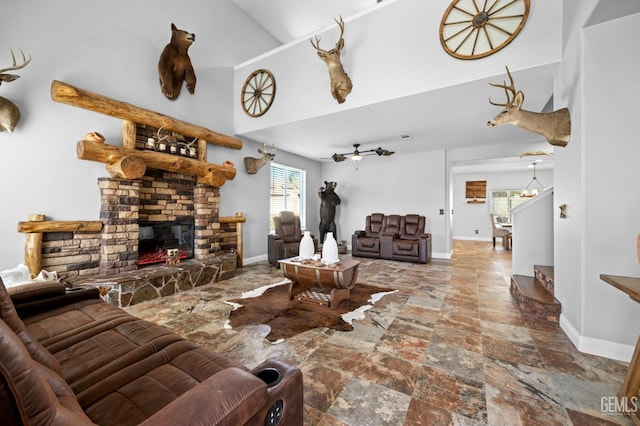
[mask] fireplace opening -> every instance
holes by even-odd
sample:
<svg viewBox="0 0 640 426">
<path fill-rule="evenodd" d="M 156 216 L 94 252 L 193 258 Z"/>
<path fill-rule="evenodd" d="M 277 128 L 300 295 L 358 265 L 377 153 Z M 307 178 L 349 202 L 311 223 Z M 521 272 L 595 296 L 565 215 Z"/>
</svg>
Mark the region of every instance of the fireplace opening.
<svg viewBox="0 0 640 426">
<path fill-rule="evenodd" d="M 139 223 L 139 247 L 138 266 L 167 262 L 168 254 L 177 248 L 177 258 L 181 260 L 194 257 L 194 225 L 193 221 L 170 221 L 166 222 L 143 222 Z"/>
</svg>

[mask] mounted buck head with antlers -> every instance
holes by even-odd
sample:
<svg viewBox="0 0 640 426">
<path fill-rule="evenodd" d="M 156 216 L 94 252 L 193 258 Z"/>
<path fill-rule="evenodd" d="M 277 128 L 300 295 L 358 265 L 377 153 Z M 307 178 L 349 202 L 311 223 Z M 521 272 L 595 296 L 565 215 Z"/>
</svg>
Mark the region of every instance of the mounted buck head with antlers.
<svg viewBox="0 0 640 426">
<path fill-rule="evenodd" d="M 333 96 L 339 103 L 343 103 L 346 99 L 347 95 L 351 92 L 353 86 L 349 77 L 345 71 L 341 62 L 340 54 L 344 46 L 344 22 L 341 16 L 339 21 L 335 20 L 340 29 L 340 37 L 334 48 L 328 51 L 321 49 L 319 45 L 320 40 L 316 35 L 315 42 L 310 38 L 311 43 L 316 50 L 318 55 L 328 66 L 331 83 L 331 92 Z"/>
<path fill-rule="evenodd" d="M 254 174 L 268 162 L 274 160 L 276 153 L 276 149 L 274 144 L 271 150 L 267 151 L 264 143 L 263 148 L 257 150 L 263 156 L 260 158 L 245 157 L 244 160 L 245 166 L 248 174 Z"/>
<path fill-rule="evenodd" d="M 20 119 L 20 112 L 17 106 L 7 99 L 0 96 L 0 132 L 3 131 L 13 132 Z M 13 65 L 9 67 L 0 69 L 0 85 L 4 82 L 8 83 L 17 79 L 21 76 L 18 75 L 5 73 L 6 71 L 17 70 L 23 68 L 31 61 L 31 57 L 27 60 L 21 49 L 21 52 L 23 61 L 21 65 L 17 65 L 13 49 L 11 53 L 13 61 Z"/>
<path fill-rule="evenodd" d="M 565 147 L 568 143 L 570 138 L 571 124 L 569 110 L 565 108 L 549 113 L 538 113 L 520 109 L 524 100 L 524 94 L 520 91 L 516 91 L 513 79 L 507 66 L 507 73 L 510 80 L 510 85 L 489 83 L 493 86 L 503 88 L 507 98 L 507 102 L 503 104 L 495 103 L 489 99 L 490 104 L 505 107 L 501 112 L 492 119 L 487 122 L 487 126 L 494 126 L 502 124 L 509 123 L 521 128 L 527 131 L 539 134 L 545 137 L 551 145 Z"/>
</svg>

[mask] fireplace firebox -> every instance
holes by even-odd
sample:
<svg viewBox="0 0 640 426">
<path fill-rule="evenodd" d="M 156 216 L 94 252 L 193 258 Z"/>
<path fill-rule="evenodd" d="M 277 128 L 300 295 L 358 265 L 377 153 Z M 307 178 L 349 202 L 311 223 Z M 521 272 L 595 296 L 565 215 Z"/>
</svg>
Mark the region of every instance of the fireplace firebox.
<svg viewBox="0 0 640 426">
<path fill-rule="evenodd" d="M 194 224 L 193 220 L 176 220 L 178 221 L 156 222 L 139 222 L 139 232 L 138 265 L 140 266 L 167 262 L 168 252 L 170 252 L 177 248 L 177 256 L 180 260 L 194 258 Z"/>
</svg>

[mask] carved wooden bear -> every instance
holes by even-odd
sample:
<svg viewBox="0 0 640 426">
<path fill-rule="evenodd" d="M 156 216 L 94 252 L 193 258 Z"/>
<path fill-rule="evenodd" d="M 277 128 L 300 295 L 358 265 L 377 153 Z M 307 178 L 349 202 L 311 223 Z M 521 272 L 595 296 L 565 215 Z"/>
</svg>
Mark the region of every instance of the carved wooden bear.
<svg viewBox="0 0 640 426">
<path fill-rule="evenodd" d="M 184 81 L 190 94 L 195 93 L 196 80 L 196 76 L 190 59 L 188 55 L 188 49 L 195 40 L 195 34 L 178 29 L 172 22 L 171 27 L 172 36 L 170 43 L 166 45 L 161 54 L 158 64 L 158 69 L 161 88 L 163 94 L 170 100 L 175 100 L 179 95 Z"/>
<path fill-rule="evenodd" d="M 327 232 L 332 232 L 337 241 L 336 225 L 334 221 L 335 218 L 336 206 L 341 203 L 341 199 L 334 191 L 338 183 L 325 181 L 325 188 L 319 187 L 318 194 L 321 199 L 320 212 L 320 223 L 319 227 L 320 235 L 320 242 L 323 243 Z"/>
</svg>

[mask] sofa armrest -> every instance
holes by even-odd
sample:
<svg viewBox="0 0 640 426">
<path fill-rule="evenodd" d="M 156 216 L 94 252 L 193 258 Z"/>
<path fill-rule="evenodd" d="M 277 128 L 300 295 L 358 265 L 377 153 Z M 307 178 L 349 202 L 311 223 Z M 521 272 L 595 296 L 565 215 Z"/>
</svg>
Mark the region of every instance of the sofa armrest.
<svg viewBox="0 0 640 426">
<path fill-rule="evenodd" d="M 398 238 L 398 234 L 391 232 L 382 232 L 379 237 L 380 243 L 380 258 L 385 259 L 392 259 L 393 254 L 393 240 Z"/>
<path fill-rule="evenodd" d="M 261 380 L 249 372 L 237 368 L 231 367 L 216 374 L 183 394 L 140 424 L 145 426 L 176 425 L 244 425 L 268 403 L 267 385 Z"/>
<path fill-rule="evenodd" d="M 275 358 L 271 358 L 266 360 L 250 371 L 251 373 L 261 378 L 267 383 L 268 389 L 269 400 L 267 404 L 256 417 L 252 420 L 251 424 L 265 424 L 265 419 L 269 418 L 273 419 L 274 407 L 276 412 L 280 412 L 279 424 L 286 425 L 303 425 L 304 409 L 304 403 L 303 399 L 304 395 L 303 376 L 301 370 L 281 360 Z M 275 370 L 278 374 L 273 374 Z"/>
<path fill-rule="evenodd" d="M 419 242 L 419 263 L 429 263 L 431 259 L 432 251 L 431 233 L 425 233 L 420 235 Z"/>
<path fill-rule="evenodd" d="M 279 267 L 278 260 L 284 258 L 284 241 L 280 235 L 274 234 L 268 234 L 268 261 L 272 266 Z"/>
</svg>

